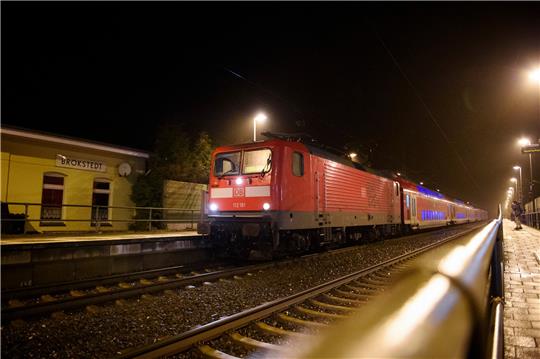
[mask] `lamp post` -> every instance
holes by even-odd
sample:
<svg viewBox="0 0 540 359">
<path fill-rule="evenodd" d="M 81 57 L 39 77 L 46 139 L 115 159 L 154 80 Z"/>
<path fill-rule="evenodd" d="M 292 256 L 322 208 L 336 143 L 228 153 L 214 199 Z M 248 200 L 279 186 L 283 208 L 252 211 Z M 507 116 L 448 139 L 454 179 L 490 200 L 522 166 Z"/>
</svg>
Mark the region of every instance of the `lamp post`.
<svg viewBox="0 0 540 359">
<path fill-rule="evenodd" d="M 519 192 L 518 190 L 517 179 L 513 177 L 513 178 L 509 179 L 511 180 L 509 181 L 513 183 L 515 187 L 515 191 L 517 199 L 520 200 Z"/>
<path fill-rule="evenodd" d="M 515 170 L 519 170 L 519 185 L 520 191 L 519 193 L 520 197 L 520 201 L 523 205 L 523 189 L 522 174 L 522 170 L 521 166 L 515 165 L 517 166 L 513 166 L 514 171 Z"/>
<path fill-rule="evenodd" d="M 263 112 L 259 113 L 253 118 L 253 142 L 256 142 L 256 128 L 257 122 L 262 123 L 267 119 L 267 117 Z"/>
<path fill-rule="evenodd" d="M 533 175 L 532 160 L 532 156 L 530 152 L 529 154 L 529 158 L 530 176 L 529 195 L 532 200 L 533 194 Z M 521 147 L 527 146 L 531 144 L 530 140 L 526 138 L 520 138 L 518 142 Z M 533 203 L 534 205 L 534 200 Z"/>
</svg>

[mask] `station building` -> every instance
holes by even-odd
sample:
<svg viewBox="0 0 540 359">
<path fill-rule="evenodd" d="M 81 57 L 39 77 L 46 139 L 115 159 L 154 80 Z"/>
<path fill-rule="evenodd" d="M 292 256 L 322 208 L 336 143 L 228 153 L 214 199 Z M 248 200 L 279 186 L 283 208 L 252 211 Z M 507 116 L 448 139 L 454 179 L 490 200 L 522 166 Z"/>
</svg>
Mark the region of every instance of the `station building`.
<svg viewBox="0 0 540 359">
<path fill-rule="evenodd" d="M 126 230 L 134 213 L 134 204 L 130 198 L 131 190 L 137 176 L 145 173 L 149 152 L 112 145 L 17 128 L 2 126 L 0 130 L 1 138 L 1 186 L 2 218 L 9 210 L 9 214 L 25 214 L 27 219 L 25 232 L 91 231 L 96 229 L 96 225 L 101 230 Z"/>
</svg>

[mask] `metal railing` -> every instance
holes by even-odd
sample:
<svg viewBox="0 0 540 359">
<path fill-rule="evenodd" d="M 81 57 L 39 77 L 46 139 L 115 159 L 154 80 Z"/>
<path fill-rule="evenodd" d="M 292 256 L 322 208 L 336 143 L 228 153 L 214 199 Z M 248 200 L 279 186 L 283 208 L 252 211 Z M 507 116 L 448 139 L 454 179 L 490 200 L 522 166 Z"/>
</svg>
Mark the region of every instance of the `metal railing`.
<svg viewBox="0 0 540 359">
<path fill-rule="evenodd" d="M 323 357 L 342 358 L 365 358 L 370 357 L 393 358 L 503 358 L 503 318 L 502 311 L 504 300 L 502 244 L 503 238 L 502 217 L 499 213 L 499 217 L 474 234 L 465 236 L 453 246 L 440 248 L 439 251 L 419 259 L 413 269 L 404 274 L 393 288 L 383 296 L 359 310 L 357 314 L 329 331 L 318 341 L 307 343 L 298 343 L 297 348 L 302 348 L 292 357 L 301 358 Z"/>
<path fill-rule="evenodd" d="M 524 218 L 524 219 L 523 223 L 531 227 L 538 229 L 540 229 L 540 211 L 536 211 L 538 212 L 531 212 L 523 214 Z"/>
<path fill-rule="evenodd" d="M 90 230 L 93 226 L 98 233 L 103 227 L 114 227 L 114 223 L 125 223 L 138 230 L 152 230 L 152 228 L 161 229 L 167 224 L 187 224 L 186 229 L 195 229 L 195 223 L 199 221 L 200 210 L 162 207 L 105 206 L 70 204 L 54 205 L 37 203 L 17 202 L 2 202 L 2 233 L 7 233 L 16 227 L 15 232 L 27 233 L 32 223 L 39 223 L 40 227 L 66 226 L 66 223 L 72 222 L 87 223 Z"/>
</svg>

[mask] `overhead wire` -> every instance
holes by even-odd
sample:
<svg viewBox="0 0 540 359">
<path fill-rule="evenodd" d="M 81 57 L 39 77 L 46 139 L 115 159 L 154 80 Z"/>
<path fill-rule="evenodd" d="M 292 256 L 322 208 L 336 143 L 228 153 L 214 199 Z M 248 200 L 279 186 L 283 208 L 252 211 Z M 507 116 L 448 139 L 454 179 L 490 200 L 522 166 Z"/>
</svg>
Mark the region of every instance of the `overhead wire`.
<svg viewBox="0 0 540 359">
<path fill-rule="evenodd" d="M 414 94 L 421 104 L 431 120 L 435 125 L 446 142 L 450 147 L 464 169 L 467 175 L 476 188 L 480 191 L 480 187 L 472 175 L 469 169 L 463 159 L 442 127 L 431 109 L 423 98 L 420 92 L 412 82 L 403 69 L 392 52 L 386 44 L 375 28 L 370 22 L 365 21 L 370 24 L 372 30 L 391 60 L 412 90 Z"/>
</svg>

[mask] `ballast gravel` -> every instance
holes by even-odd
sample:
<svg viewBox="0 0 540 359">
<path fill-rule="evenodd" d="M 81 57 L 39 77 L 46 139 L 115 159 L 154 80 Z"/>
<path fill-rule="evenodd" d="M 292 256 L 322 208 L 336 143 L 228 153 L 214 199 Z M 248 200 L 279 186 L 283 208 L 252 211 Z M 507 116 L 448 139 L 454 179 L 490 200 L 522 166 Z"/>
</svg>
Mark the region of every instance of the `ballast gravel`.
<svg viewBox="0 0 540 359">
<path fill-rule="evenodd" d="M 5 358 L 103 358 L 117 356 L 129 349 L 150 344 L 209 322 L 312 287 L 355 271 L 359 270 L 448 237 L 449 230 L 424 235 L 398 238 L 358 246 L 353 250 L 336 254 L 328 253 L 252 273 L 237 279 L 222 280 L 199 286 L 166 291 L 158 294 L 120 301 L 88 310 L 82 310 L 31 321 L 16 321 L 1 326 L 1 355 Z"/>
</svg>

